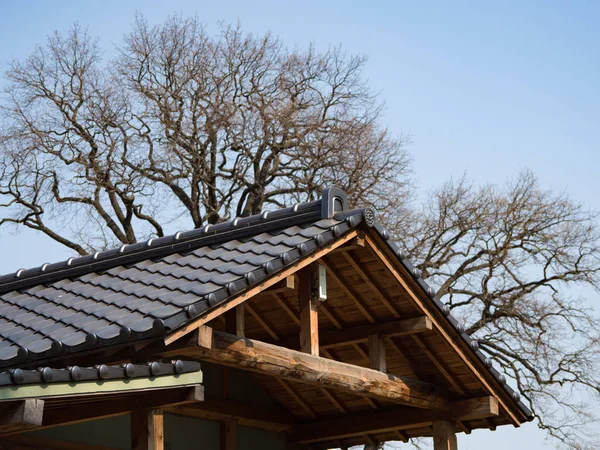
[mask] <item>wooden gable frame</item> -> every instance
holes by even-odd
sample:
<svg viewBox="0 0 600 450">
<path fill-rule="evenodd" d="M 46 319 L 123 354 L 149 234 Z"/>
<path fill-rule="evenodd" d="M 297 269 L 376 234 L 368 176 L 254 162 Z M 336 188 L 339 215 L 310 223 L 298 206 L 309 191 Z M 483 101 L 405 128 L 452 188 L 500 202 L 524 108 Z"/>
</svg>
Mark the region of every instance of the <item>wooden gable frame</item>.
<svg viewBox="0 0 600 450">
<path fill-rule="evenodd" d="M 410 437 L 433 436 L 436 449 L 456 448 L 455 431 L 471 432 L 474 428 L 491 428 L 505 424 L 519 425 L 528 419 L 483 362 L 473 352 L 410 274 L 374 228 L 365 227 L 353 230 L 266 280 L 258 286 L 231 299 L 166 336 L 163 350 L 147 349 L 160 356 L 194 358 L 253 372 L 258 380 L 291 414 L 284 424 L 269 419 L 269 413 L 251 419 L 259 427 L 288 431 L 289 443 L 317 448 L 345 447 L 391 440 L 407 441 Z M 320 264 L 327 268 L 328 300 L 322 303 L 316 302 L 307 283 L 310 271 Z M 175 413 L 197 417 L 215 417 L 214 406 L 204 411 L 202 403 L 190 407 L 176 407 Z M 235 418 L 235 408 L 244 411 L 244 405 L 230 405 L 225 414 Z M 241 424 L 248 423 L 249 417 L 238 417 Z"/>
</svg>

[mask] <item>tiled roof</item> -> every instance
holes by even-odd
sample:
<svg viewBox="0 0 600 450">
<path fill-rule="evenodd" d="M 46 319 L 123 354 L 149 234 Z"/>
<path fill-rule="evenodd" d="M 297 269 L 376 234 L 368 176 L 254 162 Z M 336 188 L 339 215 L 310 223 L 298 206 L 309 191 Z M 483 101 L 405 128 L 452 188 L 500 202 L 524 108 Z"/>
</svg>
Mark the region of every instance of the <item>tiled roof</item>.
<svg viewBox="0 0 600 450">
<path fill-rule="evenodd" d="M 391 239 L 391 234 L 376 222 L 374 211 L 370 208 L 349 210 L 345 194 L 337 188 L 324 190 L 322 199 L 198 229 L 69 260 L 0 276 L 0 368 L 15 367 L 77 352 L 126 343 L 136 340 L 161 336 L 270 276 L 359 226 L 372 227 L 394 252 L 400 261 L 477 356 L 519 405 L 526 416 L 531 418 L 531 413 L 486 357 L 478 348 L 478 342 L 464 333 L 464 327 L 451 316 L 448 306 L 443 304 Z"/>
<path fill-rule="evenodd" d="M 0 367 L 13 366 L 66 354 L 162 335 L 229 298 L 336 238 L 361 222 L 364 210 L 346 211 L 333 218 L 334 209 L 326 210 L 329 202 L 320 200 L 283 209 L 148 241 L 54 264 L 45 264 L 35 269 L 23 270 L 0 277 Z"/>
<path fill-rule="evenodd" d="M 130 363 L 117 366 L 98 365 L 93 367 L 85 367 L 73 366 L 63 369 L 54 369 L 47 367 L 34 370 L 11 369 L 5 372 L 0 372 L 0 386 L 17 385 L 59 383 L 69 383 L 91 381 L 157 377 L 196 372 L 200 371 L 200 363 L 192 361 L 182 361 L 178 360 L 173 363 L 165 363 L 153 362 L 146 364 L 134 364 Z"/>
</svg>

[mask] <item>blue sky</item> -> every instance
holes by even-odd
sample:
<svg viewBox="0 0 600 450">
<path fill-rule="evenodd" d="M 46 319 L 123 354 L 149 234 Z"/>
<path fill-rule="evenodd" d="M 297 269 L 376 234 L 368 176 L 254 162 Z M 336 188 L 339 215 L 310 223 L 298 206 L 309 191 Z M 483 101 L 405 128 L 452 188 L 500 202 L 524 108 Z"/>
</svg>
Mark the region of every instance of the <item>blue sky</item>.
<svg viewBox="0 0 600 450">
<path fill-rule="evenodd" d="M 349 52 L 369 55 L 365 75 L 387 104 L 384 121 L 393 134 L 408 133 L 413 137 L 408 149 L 414 156 L 416 178 L 421 195 L 451 177 L 466 175 L 480 183 L 489 181 L 502 183 L 523 168 L 533 169 L 544 186 L 569 193 L 572 198 L 596 210 L 600 210 L 600 144 L 597 136 L 600 113 L 600 26 L 600 3 L 592 1 L 521 1 L 487 2 L 476 1 L 430 2 L 361 2 L 343 1 L 315 2 L 247 1 L 209 2 L 175 1 L 29 2 L 0 0 L 0 72 L 4 72 L 8 60 L 25 56 L 53 30 L 66 31 L 75 20 L 89 27 L 91 34 L 99 37 L 103 46 L 109 50 L 128 31 L 136 10 L 144 13 L 153 24 L 173 13 L 196 15 L 214 30 L 218 21 L 240 21 L 246 30 L 260 33 L 271 31 L 289 45 L 305 46 L 312 41 L 320 48 L 340 44 Z M 5 231 L 0 232 L 0 273 L 68 257 L 69 252 L 32 233 L 11 234 Z M 460 450 L 515 448 L 542 449 L 549 445 L 533 423 L 516 430 L 506 428 L 493 433 L 482 431 L 460 438 Z"/>
</svg>

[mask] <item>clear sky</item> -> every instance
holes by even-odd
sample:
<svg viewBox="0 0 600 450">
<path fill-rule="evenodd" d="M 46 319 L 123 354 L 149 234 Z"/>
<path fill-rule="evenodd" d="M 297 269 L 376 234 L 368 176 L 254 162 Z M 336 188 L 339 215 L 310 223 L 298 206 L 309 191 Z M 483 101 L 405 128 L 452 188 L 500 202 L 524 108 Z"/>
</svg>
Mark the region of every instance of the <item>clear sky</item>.
<svg viewBox="0 0 600 450">
<path fill-rule="evenodd" d="M 53 30 L 66 31 L 75 20 L 87 26 L 108 50 L 129 30 L 136 9 L 145 14 L 151 23 L 158 23 L 172 13 L 197 16 L 214 30 L 218 21 L 240 21 L 245 30 L 261 33 L 271 31 L 290 45 L 304 46 L 313 41 L 319 48 L 340 44 L 349 52 L 369 55 L 366 73 L 372 88 L 380 92 L 387 105 L 385 122 L 393 134 L 408 133 L 413 137 L 409 149 L 415 159 L 415 173 L 421 194 L 451 177 L 459 177 L 465 172 L 478 182 L 503 182 L 523 168 L 531 168 L 544 186 L 568 192 L 571 197 L 596 210 L 600 210 L 600 146 L 598 138 L 600 111 L 600 1 L 458 1 L 421 2 L 309 1 L 296 2 L 262 1 L 197 2 L 181 0 L 145 1 L 59 2 L 0 0 L 0 72 L 4 72 L 7 60 L 24 57 Z M 4 231 L 0 232 L 0 273 L 67 258 L 67 251 L 30 232 L 14 236 Z M 506 428 L 494 432 L 478 431 L 460 438 L 460 449 L 544 449 L 550 445 L 532 423 L 517 430 Z"/>
</svg>

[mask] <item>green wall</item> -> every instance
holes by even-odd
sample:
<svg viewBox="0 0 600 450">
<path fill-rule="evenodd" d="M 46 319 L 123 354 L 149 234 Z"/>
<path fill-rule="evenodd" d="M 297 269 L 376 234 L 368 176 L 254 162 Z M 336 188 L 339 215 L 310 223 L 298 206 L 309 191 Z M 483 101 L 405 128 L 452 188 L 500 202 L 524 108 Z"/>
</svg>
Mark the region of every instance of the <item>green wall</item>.
<svg viewBox="0 0 600 450">
<path fill-rule="evenodd" d="M 130 448 L 130 422 L 129 415 L 91 421 L 28 433 L 33 436 L 106 446 L 126 450 Z M 164 421 L 166 450 L 220 450 L 220 426 L 218 422 L 166 414 Z M 229 374 L 230 380 L 230 399 L 261 405 L 277 407 L 276 403 L 251 377 L 247 372 L 231 369 Z M 236 450 L 262 449 L 260 450 L 285 450 L 285 435 L 248 427 L 238 426 L 236 432 Z M 220 398 L 222 391 L 222 367 L 202 362 L 203 375 L 206 398 Z"/>
</svg>

